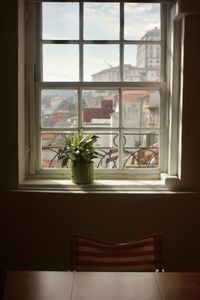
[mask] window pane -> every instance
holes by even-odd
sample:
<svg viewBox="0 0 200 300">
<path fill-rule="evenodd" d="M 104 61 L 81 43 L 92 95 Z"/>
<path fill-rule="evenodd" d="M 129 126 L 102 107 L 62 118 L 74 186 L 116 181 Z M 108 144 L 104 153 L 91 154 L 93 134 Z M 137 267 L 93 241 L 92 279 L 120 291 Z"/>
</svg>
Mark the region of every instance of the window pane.
<svg viewBox="0 0 200 300">
<path fill-rule="evenodd" d="M 65 133 L 47 132 L 42 132 L 41 135 L 41 167 L 44 168 L 59 168 L 61 167 L 61 163 L 57 160 L 57 152 L 60 147 L 65 136 Z"/>
<path fill-rule="evenodd" d="M 155 132 L 150 133 L 146 133 L 140 134 L 128 132 L 124 134 L 123 159 L 123 167 L 126 168 L 158 168 L 159 166 L 159 134 Z"/>
<path fill-rule="evenodd" d="M 85 45 L 84 48 L 84 80 L 87 81 L 118 81 L 120 80 L 119 57 L 119 46 L 115 45 Z"/>
<path fill-rule="evenodd" d="M 43 3 L 42 6 L 42 38 L 51 40 L 52 39 L 58 40 L 69 39 L 79 39 L 79 3 Z"/>
<path fill-rule="evenodd" d="M 76 45 L 43 45 L 43 81 L 78 81 L 79 79 L 79 59 L 78 46 Z"/>
<path fill-rule="evenodd" d="M 96 169 L 109 169 L 118 168 L 118 132 L 116 131 L 103 132 L 96 131 L 92 131 L 92 133 L 96 134 L 98 137 L 96 145 L 99 156 L 98 158 L 94 159 L 94 165 Z"/>
<path fill-rule="evenodd" d="M 97 40 L 114 40 L 119 39 L 119 4 L 117 3 L 85 3 L 84 6 L 84 39 Z"/>
<path fill-rule="evenodd" d="M 78 124 L 78 90 L 61 90 L 63 89 L 55 90 L 41 90 L 41 126 L 47 128 L 59 128 L 76 127 Z"/>
<path fill-rule="evenodd" d="M 139 89 L 137 90 L 129 90 L 123 91 L 123 121 L 124 127 L 141 128 L 158 128 L 160 125 L 160 94 L 159 90 L 149 89 L 150 90 Z"/>
<path fill-rule="evenodd" d="M 125 15 L 124 26 L 124 33 L 125 39 L 130 40 L 130 39 L 137 40 L 159 40 L 160 38 L 160 4 L 149 4 L 145 3 L 141 4 L 135 3 L 125 3 L 124 11 Z"/>
<path fill-rule="evenodd" d="M 154 44 L 142 44 L 138 45 L 125 45 L 124 50 L 124 81 L 160 81 L 160 63 L 161 65 L 160 58 L 160 45 Z"/>
<path fill-rule="evenodd" d="M 119 92 L 116 90 L 84 90 L 82 94 L 83 106 L 83 122 L 84 126 L 104 127 L 118 127 L 119 123 Z"/>
</svg>

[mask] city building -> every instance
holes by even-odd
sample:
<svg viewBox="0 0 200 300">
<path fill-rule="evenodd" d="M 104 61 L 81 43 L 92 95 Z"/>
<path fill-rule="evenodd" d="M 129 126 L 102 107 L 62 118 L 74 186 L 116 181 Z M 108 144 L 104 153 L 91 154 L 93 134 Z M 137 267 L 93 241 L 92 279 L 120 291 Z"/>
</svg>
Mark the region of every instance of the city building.
<svg viewBox="0 0 200 300">
<path fill-rule="evenodd" d="M 145 35 L 140 40 L 145 42 L 143 45 L 142 43 L 137 46 L 136 66 L 129 64 L 124 64 L 123 76 L 123 80 L 126 81 L 140 82 L 141 81 L 160 81 L 160 70 L 161 60 L 160 45 L 156 43 L 156 42 L 160 40 L 160 30 L 156 26 L 154 29 L 147 31 Z M 92 81 L 120 81 L 120 70 L 119 66 L 113 66 L 102 70 L 92 75 Z M 151 41 L 150 45 L 146 42 Z M 152 43 L 152 41 L 155 41 L 155 44 Z"/>
<path fill-rule="evenodd" d="M 146 71 L 144 71 L 142 80 L 145 81 L 159 81 L 160 79 L 160 59 L 161 61 L 160 45 L 156 44 L 150 44 L 144 43 L 146 44 L 139 44 L 137 48 L 137 66 L 138 68 L 142 68 Z M 157 27 L 147 32 L 146 33 L 141 39 L 141 40 L 146 42 L 149 41 L 155 41 L 155 42 L 160 40 L 160 31 Z"/>
<path fill-rule="evenodd" d="M 119 81 L 120 79 L 120 69 L 118 65 L 117 67 L 113 67 L 107 68 L 96 73 L 92 75 L 92 81 Z M 126 64 L 125 63 L 123 72 L 124 71 L 123 75 L 124 77 L 124 81 L 135 81 L 137 82 L 142 80 L 142 77 L 145 70 L 144 68 L 133 66 L 129 64 Z"/>
</svg>

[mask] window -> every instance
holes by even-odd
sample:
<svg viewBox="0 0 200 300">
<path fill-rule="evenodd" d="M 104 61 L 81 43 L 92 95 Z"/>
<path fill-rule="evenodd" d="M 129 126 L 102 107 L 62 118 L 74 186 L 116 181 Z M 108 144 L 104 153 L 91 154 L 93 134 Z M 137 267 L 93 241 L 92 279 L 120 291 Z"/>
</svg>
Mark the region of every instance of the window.
<svg viewBox="0 0 200 300">
<path fill-rule="evenodd" d="M 166 111 L 168 100 L 166 89 L 167 84 L 166 71 L 166 35 L 167 5 L 156 3 L 142 3 L 121 1 L 111 2 L 100 2 L 68 1 L 66 2 L 30 2 L 27 7 L 30 15 L 27 24 L 27 91 L 29 103 L 30 131 L 30 156 L 29 171 L 32 175 L 37 174 L 57 176 L 69 171 L 62 169 L 57 159 L 57 152 L 65 135 L 81 130 L 85 133 L 92 132 L 99 137 L 97 146 L 101 156 L 95 160 L 96 176 L 100 178 L 160 178 L 160 173 L 164 171 L 166 163 L 167 146 L 166 139 Z"/>
</svg>

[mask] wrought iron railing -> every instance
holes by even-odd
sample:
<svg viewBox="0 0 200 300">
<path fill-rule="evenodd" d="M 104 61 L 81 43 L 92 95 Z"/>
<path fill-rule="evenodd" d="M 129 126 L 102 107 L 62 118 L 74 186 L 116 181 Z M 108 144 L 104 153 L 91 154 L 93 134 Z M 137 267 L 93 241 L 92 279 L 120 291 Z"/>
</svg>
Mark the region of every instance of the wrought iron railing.
<svg viewBox="0 0 200 300">
<path fill-rule="evenodd" d="M 146 147 L 140 146 L 134 147 L 126 146 L 126 138 L 123 147 L 123 157 L 122 161 L 123 169 L 132 168 L 155 168 L 159 166 L 159 144 L 157 143 Z M 98 147 L 99 157 L 98 159 L 95 159 L 95 168 L 99 169 L 118 168 L 119 163 L 119 150 L 117 144 L 113 147 Z M 61 144 L 57 144 L 52 141 L 43 147 L 42 145 L 42 151 L 43 155 L 46 151 L 49 153 L 49 158 L 42 157 L 42 167 L 50 168 L 61 167 L 60 162 L 58 162 L 58 151 L 61 147 Z M 116 143 L 116 135 L 112 138 L 115 145 Z"/>
</svg>

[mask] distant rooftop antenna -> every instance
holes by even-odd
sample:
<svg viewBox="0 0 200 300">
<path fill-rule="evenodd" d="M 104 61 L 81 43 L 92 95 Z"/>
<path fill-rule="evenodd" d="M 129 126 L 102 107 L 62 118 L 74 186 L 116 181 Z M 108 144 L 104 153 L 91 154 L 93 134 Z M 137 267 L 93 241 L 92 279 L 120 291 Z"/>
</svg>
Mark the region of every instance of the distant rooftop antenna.
<svg viewBox="0 0 200 300">
<path fill-rule="evenodd" d="M 106 64 L 111 68 L 114 66 L 110 64 L 104 60 L 105 65 Z"/>
</svg>

